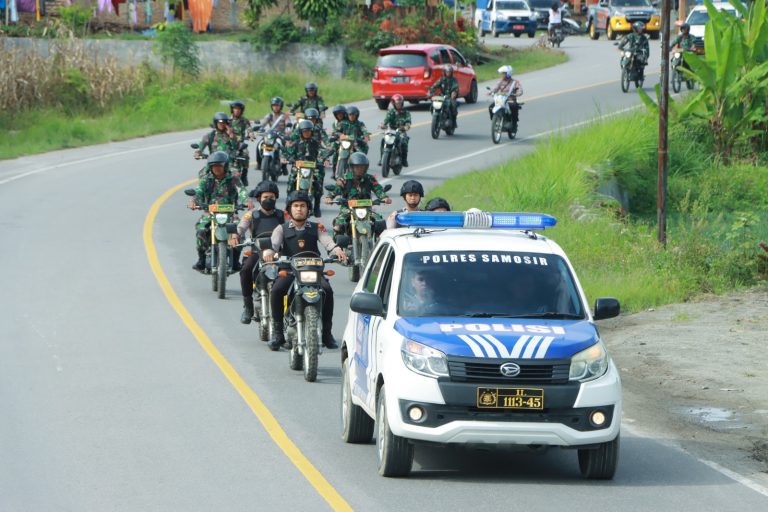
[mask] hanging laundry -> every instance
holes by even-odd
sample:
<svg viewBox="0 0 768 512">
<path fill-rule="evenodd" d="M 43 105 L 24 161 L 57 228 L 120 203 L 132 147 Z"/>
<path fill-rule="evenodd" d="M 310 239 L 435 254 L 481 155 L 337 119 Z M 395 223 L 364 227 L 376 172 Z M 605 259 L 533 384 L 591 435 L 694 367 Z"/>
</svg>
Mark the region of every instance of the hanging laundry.
<svg viewBox="0 0 768 512">
<path fill-rule="evenodd" d="M 6 4 L 5 0 L 0 0 L 0 10 L 3 10 L 3 12 L 6 8 Z"/>
<path fill-rule="evenodd" d="M 36 0 L 16 0 L 16 8 L 18 12 L 23 12 L 32 13 L 36 12 Z"/>
<path fill-rule="evenodd" d="M 150 0 L 145 0 L 145 23 L 148 27 L 149 26 L 151 25 L 152 15 L 152 10 Z"/>
<path fill-rule="evenodd" d="M 111 0 L 112 4 L 113 5 L 115 14 L 119 16 L 120 12 L 119 11 L 119 4 L 124 3 L 126 3 L 126 0 Z"/>
<path fill-rule="evenodd" d="M 171 12 L 168 1 L 166 0 L 164 2 L 163 13 L 163 17 L 165 21 L 169 23 L 173 21 L 173 19 L 171 16 Z"/>
<path fill-rule="evenodd" d="M 40 1 L 42 0 L 36 0 L 35 5 L 35 21 L 38 22 L 41 20 L 40 5 Z"/>
<path fill-rule="evenodd" d="M 213 7 L 212 0 L 189 0 L 189 4 L 193 25 L 193 32 L 205 32 L 209 26 Z"/>
<path fill-rule="evenodd" d="M 98 11 L 101 15 L 102 14 L 106 12 L 111 13 L 115 12 L 115 10 L 112 3 L 112 0 L 98 0 Z"/>
<path fill-rule="evenodd" d="M 9 22 L 13 23 L 18 23 L 19 19 L 17 5 L 16 0 L 8 0 L 8 8 L 10 12 Z"/>
</svg>

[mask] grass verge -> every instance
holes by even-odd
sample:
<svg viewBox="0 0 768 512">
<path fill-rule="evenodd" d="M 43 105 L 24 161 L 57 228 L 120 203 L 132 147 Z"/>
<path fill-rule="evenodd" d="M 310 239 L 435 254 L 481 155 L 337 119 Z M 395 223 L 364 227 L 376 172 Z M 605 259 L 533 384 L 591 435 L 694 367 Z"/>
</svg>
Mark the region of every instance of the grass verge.
<svg viewBox="0 0 768 512">
<path fill-rule="evenodd" d="M 6 135 L 0 139 L 0 160 L 28 154 L 35 154 L 53 150 L 114 141 L 166 132 L 187 130 L 207 126 L 216 111 L 228 111 L 227 102 L 237 98 L 246 102 L 246 116 L 251 119 L 263 117 L 269 110 L 269 99 L 274 96 L 282 96 L 287 103 L 295 101 L 304 93 L 303 86 L 309 80 L 319 81 L 321 95 L 329 106 L 370 97 L 370 84 L 346 79 L 311 77 L 296 73 L 281 75 L 260 74 L 243 79 L 218 80 L 208 79 L 192 82 L 177 82 L 155 76 L 150 78 L 142 95 L 134 95 L 97 114 L 86 111 L 70 113 L 54 109 L 41 109 L 14 115 L 0 113 L 0 131 Z"/>
<path fill-rule="evenodd" d="M 473 207 L 499 211 L 538 211 L 553 214 L 558 218 L 558 225 L 547 233 L 562 246 L 573 263 L 590 301 L 602 296 L 614 296 L 621 299 L 624 311 L 634 311 L 669 303 L 682 302 L 704 293 L 718 293 L 753 285 L 768 276 L 768 265 L 757 257 L 762 251 L 757 244 L 768 237 L 768 167 L 737 165 L 726 167 L 710 162 L 701 150 L 690 147 L 689 140 L 673 130 L 670 134 L 670 152 L 668 242 L 665 250 L 656 241 L 655 214 L 648 210 L 647 197 L 655 195 L 655 137 L 657 120 L 654 116 L 634 114 L 630 123 L 626 117 L 608 120 L 564 137 L 556 137 L 542 143 L 533 153 L 495 168 L 456 177 L 429 193 L 431 197 L 439 196 L 447 198 L 455 210 Z M 631 212 L 624 212 L 617 201 L 597 192 L 598 186 L 614 179 L 629 193 Z"/>
<path fill-rule="evenodd" d="M 568 58 L 565 52 L 537 46 L 533 46 L 523 49 L 501 49 L 493 51 L 489 54 L 493 56 L 491 60 L 483 64 L 475 66 L 475 69 L 479 82 L 497 79 L 499 75 L 496 70 L 502 65 L 510 64 L 514 69 L 516 75 L 550 67 L 567 62 Z"/>
</svg>

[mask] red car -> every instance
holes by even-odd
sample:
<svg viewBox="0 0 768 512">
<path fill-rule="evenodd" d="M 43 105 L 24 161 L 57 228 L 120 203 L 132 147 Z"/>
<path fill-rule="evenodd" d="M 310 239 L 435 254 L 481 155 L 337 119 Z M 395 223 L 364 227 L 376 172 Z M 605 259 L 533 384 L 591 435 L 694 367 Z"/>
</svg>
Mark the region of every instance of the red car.
<svg viewBox="0 0 768 512">
<path fill-rule="evenodd" d="M 431 98 L 427 90 L 443 75 L 444 66 L 449 65 L 454 69 L 454 76 L 459 82 L 459 96 L 463 97 L 467 103 L 476 103 L 478 96 L 478 89 L 476 75 L 470 63 L 452 46 L 441 44 L 409 44 L 380 49 L 372 81 L 372 87 L 374 99 L 381 110 L 386 110 L 392 96 L 399 93 L 408 101 L 414 103 Z"/>
</svg>

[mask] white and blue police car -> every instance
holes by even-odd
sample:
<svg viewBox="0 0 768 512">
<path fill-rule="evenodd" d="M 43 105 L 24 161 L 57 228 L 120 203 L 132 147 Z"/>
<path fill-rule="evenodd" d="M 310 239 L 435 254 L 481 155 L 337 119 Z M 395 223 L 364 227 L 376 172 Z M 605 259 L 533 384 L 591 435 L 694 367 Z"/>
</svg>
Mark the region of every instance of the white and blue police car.
<svg viewBox="0 0 768 512">
<path fill-rule="evenodd" d="M 614 475 L 618 459 L 622 396 L 619 376 L 593 321 L 618 315 L 620 307 L 616 298 L 597 298 L 593 314 L 574 271 L 561 247 L 535 231 L 556 225 L 554 216 L 526 213 L 490 213 L 473 210 L 465 212 L 399 212 L 398 222 L 406 227 L 384 231 L 350 300 L 350 310 L 343 336 L 341 412 L 344 440 L 349 443 L 369 443 L 375 427 L 378 469 L 382 476 L 407 476 L 412 468 L 415 443 L 511 444 L 557 446 L 577 449 L 581 475 L 595 479 L 610 479 Z"/>
</svg>

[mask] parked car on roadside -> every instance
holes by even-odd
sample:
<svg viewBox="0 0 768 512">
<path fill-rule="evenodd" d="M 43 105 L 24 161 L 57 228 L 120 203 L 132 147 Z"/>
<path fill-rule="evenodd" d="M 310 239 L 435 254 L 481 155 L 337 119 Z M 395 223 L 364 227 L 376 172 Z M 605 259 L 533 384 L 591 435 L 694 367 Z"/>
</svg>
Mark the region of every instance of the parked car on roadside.
<svg viewBox="0 0 768 512">
<path fill-rule="evenodd" d="M 590 5 L 587 14 L 587 30 L 591 39 L 597 40 L 602 32 L 611 40 L 615 40 L 619 35 L 630 33 L 633 22 L 642 21 L 645 25 L 645 31 L 651 39 L 658 39 L 660 34 L 660 12 L 655 8 L 656 1 L 646 0 L 601 0 L 598 4 Z"/>
<path fill-rule="evenodd" d="M 400 94 L 409 102 L 416 103 L 430 98 L 429 88 L 443 76 L 444 66 L 451 66 L 459 85 L 459 96 L 464 98 L 467 103 L 475 103 L 478 99 L 477 76 L 472 66 L 453 46 L 442 44 L 410 44 L 390 47 L 379 50 L 372 83 L 373 97 L 381 110 L 386 110 L 393 95 Z"/>
<path fill-rule="evenodd" d="M 701 5 L 693 8 L 690 12 L 685 22 L 690 25 L 690 33 L 694 38 L 694 45 L 697 51 L 703 53 L 705 28 L 706 24 L 710 19 L 709 14 L 705 6 Z M 718 10 L 724 10 L 734 15 L 738 15 L 736 10 L 729 2 L 716 2 L 712 5 Z"/>
</svg>

